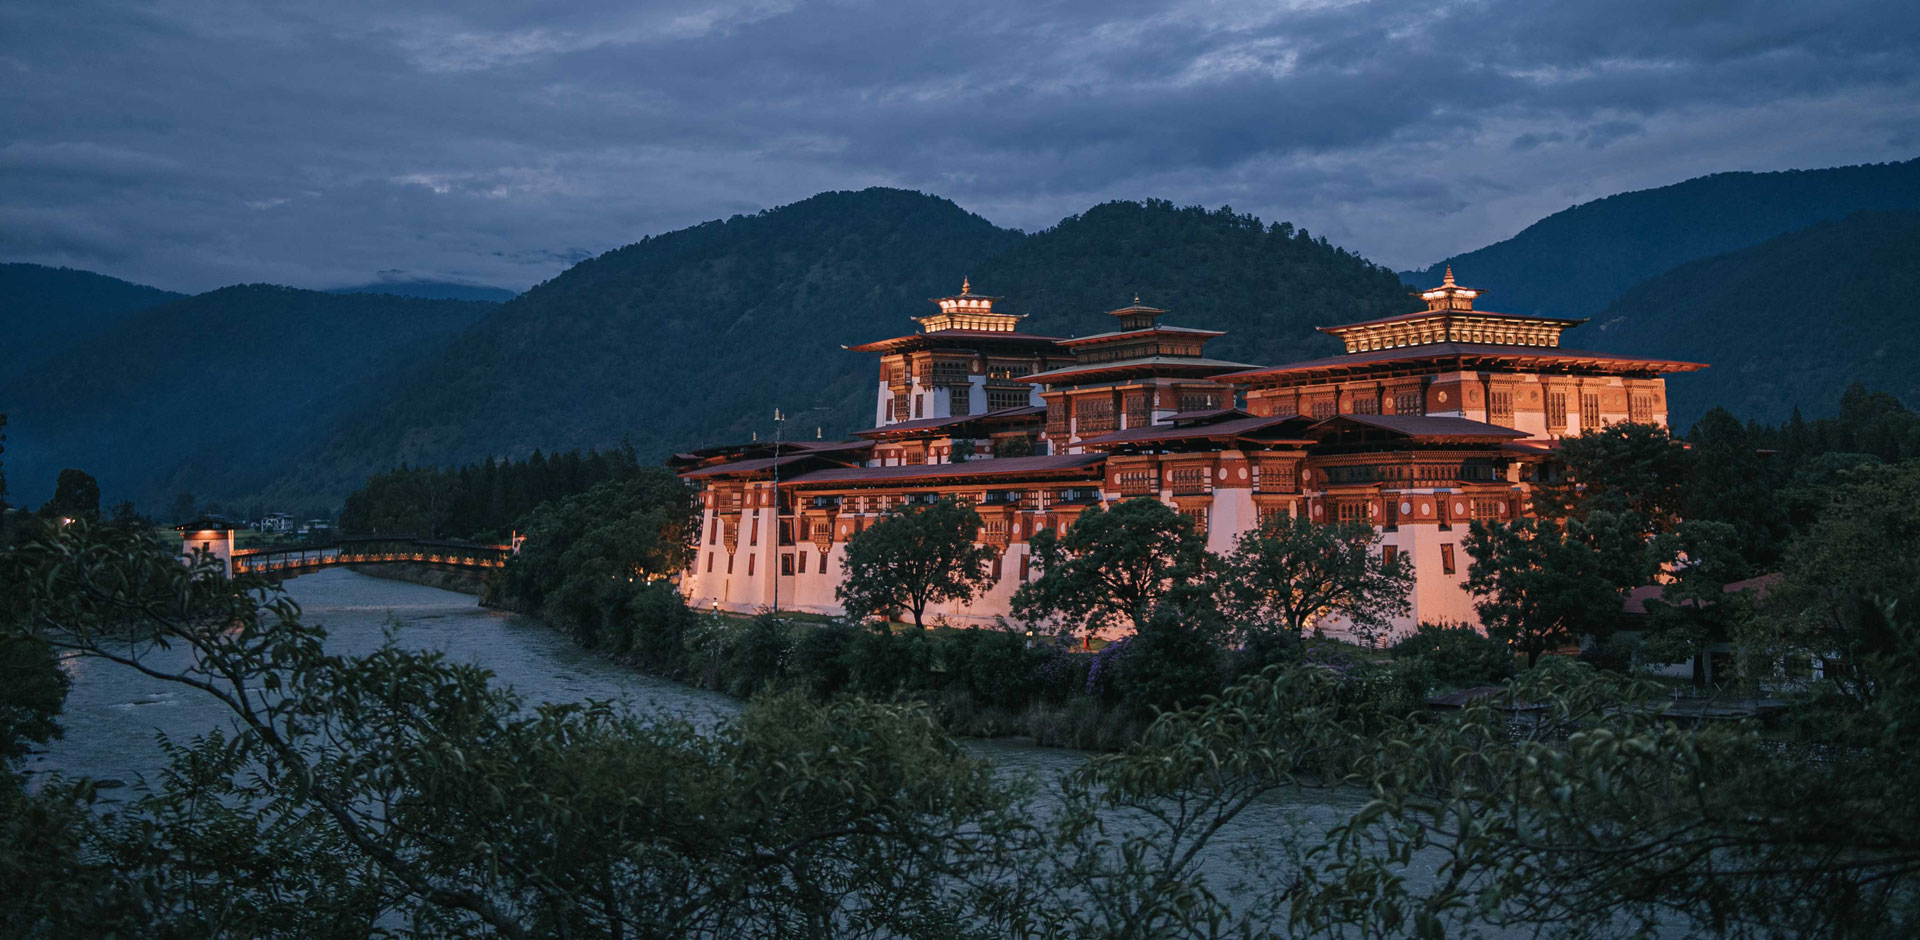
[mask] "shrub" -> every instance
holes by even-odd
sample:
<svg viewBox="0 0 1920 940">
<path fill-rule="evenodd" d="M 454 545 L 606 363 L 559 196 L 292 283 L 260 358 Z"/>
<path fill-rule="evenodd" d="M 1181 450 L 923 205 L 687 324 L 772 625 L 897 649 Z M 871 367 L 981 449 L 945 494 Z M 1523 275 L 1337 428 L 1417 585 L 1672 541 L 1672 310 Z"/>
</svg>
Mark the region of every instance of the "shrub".
<svg viewBox="0 0 1920 940">
<path fill-rule="evenodd" d="M 626 650 L 636 664 L 649 672 L 674 677 L 684 674 L 687 666 L 687 639 L 698 619 L 677 589 L 664 582 L 655 582 L 634 593 L 628 603 L 630 630 Z"/>
<path fill-rule="evenodd" d="M 1631 671 L 1639 643 L 1627 638 L 1616 637 L 1605 640 L 1593 642 L 1582 649 L 1578 656 L 1579 661 L 1604 671 L 1624 675 Z"/>
<path fill-rule="evenodd" d="M 801 631 L 787 662 L 788 674 L 817 699 L 826 699 L 848 690 L 852 680 L 850 662 L 852 645 L 865 631 L 839 620 Z"/>
<path fill-rule="evenodd" d="M 980 706 L 990 705 L 1015 710 L 1023 709 L 1035 693 L 1035 678 L 1032 666 L 1036 656 L 1027 648 L 1025 635 L 994 629 L 970 629 L 953 633 L 947 646 L 950 681 L 962 682 Z"/>
<path fill-rule="evenodd" d="M 923 631 L 897 635 L 887 632 L 861 632 L 850 645 L 851 686 L 857 694 L 874 699 L 888 699 L 931 688 L 931 655 Z"/>
<path fill-rule="evenodd" d="M 776 681 L 783 674 L 793 642 L 791 628 L 773 613 L 763 613 L 752 619 L 734 639 L 727 661 L 727 692 L 737 697 L 750 696 Z"/>
<path fill-rule="evenodd" d="M 1164 710 L 1198 703 L 1204 696 L 1218 692 L 1222 685 L 1222 651 L 1205 615 L 1162 606 L 1130 642 L 1119 660 L 1117 681 L 1123 702 L 1138 713 L 1154 708 Z"/>
<path fill-rule="evenodd" d="M 1466 686 L 1501 682 L 1514 674 L 1514 661 L 1511 648 L 1504 642 L 1487 636 L 1465 624 L 1440 624 L 1422 623 L 1416 632 L 1392 646 L 1392 655 L 1399 661 L 1419 660 L 1425 664 L 1435 682 L 1443 685 Z"/>
</svg>

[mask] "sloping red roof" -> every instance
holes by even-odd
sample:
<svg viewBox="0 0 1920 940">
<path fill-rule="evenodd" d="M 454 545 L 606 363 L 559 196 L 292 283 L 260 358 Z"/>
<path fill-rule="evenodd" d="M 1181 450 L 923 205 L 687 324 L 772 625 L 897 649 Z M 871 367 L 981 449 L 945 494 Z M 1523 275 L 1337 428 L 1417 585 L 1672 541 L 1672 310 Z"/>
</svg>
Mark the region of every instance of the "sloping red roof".
<svg viewBox="0 0 1920 940">
<path fill-rule="evenodd" d="M 1137 336 L 1144 337 L 1152 334 L 1163 333 L 1188 336 L 1213 337 L 1225 335 L 1222 331 L 1167 325 L 1157 325 L 1133 330 L 1110 331 L 1060 340 L 1061 345 L 1070 347 L 1109 340 L 1125 336 Z M 1114 313 L 1123 313 L 1129 311 L 1122 310 Z"/>
<path fill-rule="evenodd" d="M 687 479 L 696 479 L 737 474 L 750 474 L 770 470 L 776 466 L 786 467 L 796 462 L 815 458 L 816 454 L 804 452 L 783 454 L 778 458 L 760 458 L 724 463 L 702 469 L 684 472 L 681 476 Z"/>
<path fill-rule="evenodd" d="M 1018 378 L 1022 381 L 1053 384 L 1063 378 L 1084 377 L 1113 372 L 1151 374 L 1162 372 L 1175 372 L 1198 373 L 1208 376 L 1245 368 L 1248 364 L 1196 357 L 1154 356 L 1111 361 L 1071 365 Z"/>
<path fill-rule="evenodd" d="M 916 333 L 845 347 L 851 351 L 862 352 L 882 351 L 921 341 L 930 343 L 949 341 L 979 342 L 984 341 L 1010 341 L 1032 344 L 1058 344 L 1062 338 L 1011 331 L 998 331 L 963 329 L 950 329 L 930 332 Z"/>
<path fill-rule="evenodd" d="M 1588 318 L 1575 319 L 1540 315 L 1518 314 L 1486 310 L 1469 309 L 1465 310 L 1451 309 L 1423 310 L 1334 326 L 1315 328 L 1323 332 L 1327 332 L 1435 317 L 1467 317 L 1534 322 L 1544 322 L 1570 326 L 1575 326 L 1588 322 Z"/>
<path fill-rule="evenodd" d="M 1251 416 L 1187 425 L 1153 425 L 1127 429 L 1092 438 L 1082 439 L 1079 443 L 1086 446 L 1244 436 L 1292 422 L 1305 424 L 1313 420 L 1290 416 Z M 1300 444 L 1312 443 L 1309 439 L 1299 439 Z"/>
<path fill-rule="evenodd" d="M 1070 454 L 1026 457 L 976 459 L 957 464 L 935 464 L 880 467 L 830 468 L 794 476 L 789 482 L 794 485 L 926 482 L 986 477 L 1014 477 L 1084 470 L 1099 466 L 1107 457 L 1103 454 Z"/>
<path fill-rule="evenodd" d="M 1240 382 L 1326 372 L 1349 371 L 1384 365 L 1433 359 L 1497 359 L 1521 366 L 1547 367 L 1585 365 L 1662 373 L 1692 371 L 1707 368 L 1707 364 L 1551 347 L 1447 342 L 1416 345 L 1348 354 L 1269 367 L 1257 368 L 1214 377 L 1220 381 Z"/>
<path fill-rule="evenodd" d="M 1046 407 L 1029 405 L 978 414 L 910 420 L 854 432 L 858 437 L 877 437 L 897 432 L 907 432 L 931 430 L 991 419 L 1019 418 L 1045 413 Z"/>
<path fill-rule="evenodd" d="M 1376 428 L 1413 437 L 1477 438 L 1508 440 L 1528 437 L 1526 433 L 1513 429 L 1460 417 L 1440 416 L 1343 414 L 1327 418 L 1314 425 L 1311 430 L 1316 431 L 1345 422 Z"/>
<path fill-rule="evenodd" d="M 1665 585 L 1656 584 L 1637 587 L 1628 592 L 1623 601 L 1622 608 L 1624 613 L 1632 615 L 1643 615 L 1648 613 L 1646 606 L 1648 601 L 1661 599 Z M 1751 589 L 1759 597 L 1764 597 L 1783 576 L 1776 572 L 1726 584 L 1722 591 L 1727 594 L 1735 594 Z"/>
</svg>

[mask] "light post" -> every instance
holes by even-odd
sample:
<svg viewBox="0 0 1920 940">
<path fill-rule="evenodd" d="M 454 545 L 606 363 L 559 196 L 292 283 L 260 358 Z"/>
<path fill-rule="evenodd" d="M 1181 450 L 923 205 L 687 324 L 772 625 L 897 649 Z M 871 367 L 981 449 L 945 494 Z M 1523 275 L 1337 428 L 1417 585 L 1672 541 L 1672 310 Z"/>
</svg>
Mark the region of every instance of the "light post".
<svg viewBox="0 0 1920 940">
<path fill-rule="evenodd" d="M 772 468 L 772 500 L 774 512 L 773 529 L 773 540 L 775 544 L 775 558 L 771 566 L 773 584 L 771 608 L 777 619 L 780 578 L 782 574 L 782 548 L 781 509 L 779 493 L 780 466 L 779 461 L 785 420 L 785 416 L 777 407 L 774 411 L 774 452 Z"/>
</svg>

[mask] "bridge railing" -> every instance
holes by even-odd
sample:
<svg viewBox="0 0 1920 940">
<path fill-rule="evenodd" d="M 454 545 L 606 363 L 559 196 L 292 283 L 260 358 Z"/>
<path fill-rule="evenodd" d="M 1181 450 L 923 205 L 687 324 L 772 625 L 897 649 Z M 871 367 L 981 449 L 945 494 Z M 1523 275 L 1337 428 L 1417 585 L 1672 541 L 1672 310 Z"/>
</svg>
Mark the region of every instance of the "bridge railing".
<svg viewBox="0 0 1920 940">
<path fill-rule="evenodd" d="M 408 562 L 476 568 L 497 568 L 503 566 L 512 553 L 511 546 L 388 536 L 342 539 L 323 545 L 255 549 L 235 552 L 231 558 L 235 574 L 318 569 L 340 565 L 397 562 Z"/>
</svg>

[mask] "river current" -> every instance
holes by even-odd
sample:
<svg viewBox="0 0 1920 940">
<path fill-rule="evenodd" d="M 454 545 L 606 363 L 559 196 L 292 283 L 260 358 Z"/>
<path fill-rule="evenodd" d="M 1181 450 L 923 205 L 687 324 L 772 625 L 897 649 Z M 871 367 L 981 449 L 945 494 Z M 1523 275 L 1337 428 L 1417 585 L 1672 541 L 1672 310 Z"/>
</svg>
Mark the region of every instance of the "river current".
<svg viewBox="0 0 1920 940">
<path fill-rule="evenodd" d="M 402 647 L 443 651 L 452 658 L 481 665 L 531 703 L 616 700 L 641 715 L 673 716 L 708 726 L 741 708 L 735 699 L 637 673 L 577 648 L 568 638 L 525 617 L 480 608 L 469 595 L 342 570 L 329 570 L 287 581 L 286 590 L 302 607 L 306 618 L 327 628 L 329 647 L 343 654 L 377 649 L 390 629 Z M 60 721 L 66 734 L 27 759 L 26 770 L 37 779 L 52 773 L 95 778 L 132 787 L 143 777 L 154 780 L 165 762 L 160 736 L 180 741 L 229 725 L 228 714 L 212 698 L 97 659 L 73 658 L 64 663 L 74 681 Z M 1251 807 L 1216 841 L 1203 867 L 1210 881 L 1223 888 L 1242 879 L 1231 849 L 1293 838 L 1299 827 L 1319 832 L 1361 804 L 1358 793 L 1322 794 L 1312 802 L 1270 802 Z M 1035 776 L 1044 813 L 1049 781 L 1087 759 L 1084 752 L 1038 747 L 1018 739 L 968 740 L 967 746 L 992 759 L 1004 774 Z M 178 666 L 187 653 L 174 649 L 153 654 L 156 667 Z M 105 796 L 124 796 L 128 790 L 113 788 Z"/>
</svg>

